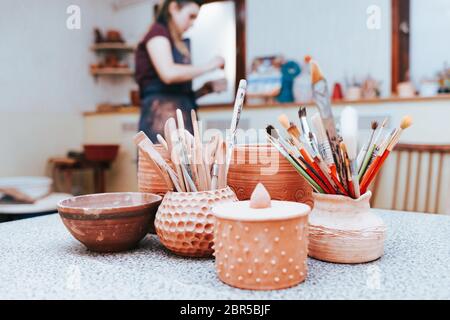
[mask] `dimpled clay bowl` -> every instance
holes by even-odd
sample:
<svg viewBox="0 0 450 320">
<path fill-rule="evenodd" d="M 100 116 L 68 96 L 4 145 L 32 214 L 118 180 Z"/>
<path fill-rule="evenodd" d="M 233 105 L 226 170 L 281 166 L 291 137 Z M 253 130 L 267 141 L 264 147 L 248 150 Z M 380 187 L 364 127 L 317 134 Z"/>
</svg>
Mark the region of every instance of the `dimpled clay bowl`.
<svg viewBox="0 0 450 320">
<path fill-rule="evenodd" d="M 162 200 L 162 196 L 146 193 L 112 193 L 108 194 L 99 194 L 82 196 L 76 197 L 61 201 L 58 205 L 58 211 L 63 222 L 72 235 L 89 249 L 98 252 L 116 252 L 129 250 L 137 246 L 138 244 L 151 229 L 157 209 Z"/>
<path fill-rule="evenodd" d="M 212 249 L 213 243 L 215 218 L 212 213 L 211 209 L 214 205 L 233 202 L 237 201 L 237 197 L 230 188 L 225 188 L 218 190 L 192 193 L 174 192 L 167 192 L 155 218 L 155 224 L 156 230 L 162 244 L 168 249 L 177 255 L 193 257 L 208 257 L 212 255 L 214 250 Z"/>
</svg>

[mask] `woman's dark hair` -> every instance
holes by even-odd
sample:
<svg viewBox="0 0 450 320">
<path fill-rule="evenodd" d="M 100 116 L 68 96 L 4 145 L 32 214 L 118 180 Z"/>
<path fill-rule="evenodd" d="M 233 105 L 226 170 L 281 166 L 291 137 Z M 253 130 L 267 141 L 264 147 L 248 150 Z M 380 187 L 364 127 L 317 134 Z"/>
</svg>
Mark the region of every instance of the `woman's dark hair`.
<svg viewBox="0 0 450 320">
<path fill-rule="evenodd" d="M 169 5 L 173 2 L 177 3 L 181 8 L 182 6 L 190 3 L 194 3 L 200 6 L 204 5 L 204 0 L 164 0 L 158 7 L 157 13 L 156 16 L 156 21 L 161 24 L 168 26 L 170 16 L 169 11 Z"/>
</svg>

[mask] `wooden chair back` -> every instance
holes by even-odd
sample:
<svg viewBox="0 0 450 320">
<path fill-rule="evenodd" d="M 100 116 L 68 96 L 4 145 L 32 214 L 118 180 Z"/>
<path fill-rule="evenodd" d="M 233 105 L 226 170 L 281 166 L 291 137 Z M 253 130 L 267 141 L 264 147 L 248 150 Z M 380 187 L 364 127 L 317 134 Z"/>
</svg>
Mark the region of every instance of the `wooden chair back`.
<svg viewBox="0 0 450 320">
<path fill-rule="evenodd" d="M 439 213 L 440 205 L 443 196 L 443 192 L 448 186 L 449 181 L 443 177 L 444 173 L 444 164 L 447 156 L 450 155 L 450 145 L 432 145 L 398 144 L 394 150 L 395 158 L 395 172 L 393 176 L 393 187 L 390 208 L 387 209 L 395 210 L 434 213 Z M 384 169 L 375 181 L 373 191 L 373 206 L 381 193 L 380 186 L 380 181 L 385 171 Z M 401 177 L 400 172 L 404 169 L 403 165 L 406 160 L 406 177 L 402 178 L 406 180 L 405 185 L 401 183 Z M 398 201 L 401 196 L 402 187 L 404 187 L 404 191 L 402 200 Z M 424 200 L 424 206 L 419 206 L 419 200 Z"/>
</svg>

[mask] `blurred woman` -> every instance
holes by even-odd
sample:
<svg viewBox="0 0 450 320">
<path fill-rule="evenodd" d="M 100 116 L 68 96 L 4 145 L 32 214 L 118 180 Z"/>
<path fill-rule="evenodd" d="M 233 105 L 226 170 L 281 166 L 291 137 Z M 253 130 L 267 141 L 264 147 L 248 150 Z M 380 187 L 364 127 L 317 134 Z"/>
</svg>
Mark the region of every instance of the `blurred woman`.
<svg viewBox="0 0 450 320">
<path fill-rule="evenodd" d="M 156 141 L 157 134 L 163 134 L 165 121 L 171 117 L 175 117 L 177 107 L 183 111 L 186 129 L 192 133 L 191 110 L 197 108 L 196 99 L 206 94 L 212 93 L 213 87 L 211 83 L 207 83 L 195 93 L 192 88 L 192 79 L 219 68 L 224 68 L 225 60 L 218 56 L 205 65 L 197 66 L 192 65 L 189 41 L 183 40 L 183 34 L 191 28 L 197 17 L 203 1 L 197 0 L 166 0 L 161 3 L 155 22 L 138 46 L 136 54 L 136 80 L 140 88 L 141 104 L 141 115 L 139 125 L 139 129 L 147 134 L 152 141 Z"/>
</svg>

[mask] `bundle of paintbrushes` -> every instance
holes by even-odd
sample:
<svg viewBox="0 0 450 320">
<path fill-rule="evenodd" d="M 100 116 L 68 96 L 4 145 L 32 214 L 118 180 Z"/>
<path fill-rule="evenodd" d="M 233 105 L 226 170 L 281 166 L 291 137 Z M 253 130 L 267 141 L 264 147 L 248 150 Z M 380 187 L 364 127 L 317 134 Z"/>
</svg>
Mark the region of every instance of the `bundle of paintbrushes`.
<svg viewBox="0 0 450 320">
<path fill-rule="evenodd" d="M 235 145 L 236 133 L 244 101 L 246 89 L 246 81 L 242 80 L 239 86 L 234 109 L 230 132 L 226 143 L 220 134 L 214 135 L 208 143 L 204 144 L 196 111 L 191 111 L 193 134 L 186 130 L 183 115 L 180 109 L 176 111 L 176 120 L 170 117 L 164 125 L 164 136 L 157 135 L 158 142 L 170 156 L 170 162 L 166 160 L 156 149 L 153 143 L 144 132 L 140 132 L 134 137 L 134 141 L 143 154 L 154 166 L 157 173 L 165 182 L 169 190 L 180 192 L 198 192 L 221 189 L 227 187 L 227 174 L 231 159 L 231 152 Z"/>
<path fill-rule="evenodd" d="M 348 107 L 344 109 L 341 116 L 340 136 L 337 132 L 332 112 L 327 83 L 316 63 L 312 61 L 311 66 L 313 93 L 314 100 L 321 112 L 312 117 L 312 126 L 309 125 L 305 108 L 300 108 L 299 113 L 300 127 L 290 121 L 286 115 L 281 115 L 278 120 L 287 133 L 287 137 L 281 135 L 271 124 L 266 129 L 269 142 L 284 156 L 309 183 L 317 193 L 343 195 L 357 199 L 366 192 L 384 163 L 386 159 L 398 142 L 403 131 L 412 125 L 412 119 L 408 117 L 403 118 L 400 127 L 390 132 L 386 131 L 387 119 L 380 127 L 377 122 L 372 122 L 372 132 L 369 140 L 358 153 L 358 115 L 354 108 Z"/>
</svg>

